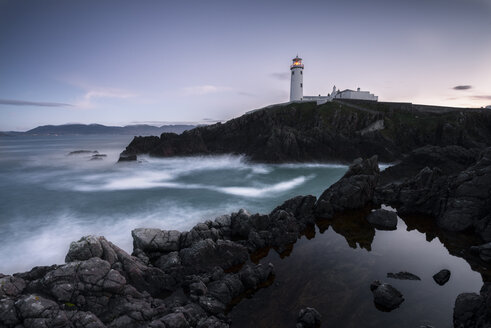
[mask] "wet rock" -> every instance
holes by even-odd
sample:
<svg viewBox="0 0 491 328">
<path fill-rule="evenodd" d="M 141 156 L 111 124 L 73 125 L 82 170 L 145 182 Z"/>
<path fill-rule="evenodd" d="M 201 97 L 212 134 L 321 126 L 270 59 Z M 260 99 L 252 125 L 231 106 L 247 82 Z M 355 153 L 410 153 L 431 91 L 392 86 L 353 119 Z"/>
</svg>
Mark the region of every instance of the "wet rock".
<svg viewBox="0 0 491 328">
<path fill-rule="evenodd" d="M 297 323 L 296 327 L 299 328 L 315 328 L 320 327 L 321 321 L 321 315 L 316 309 L 309 307 L 300 310 L 297 319 Z"/>
<path fill-rule="evenodd" d="M 108 156 L 105 154 L 94 154 L 96 155 L 92 155 L 90 159 L 91 160 L 101 160 L 106 157 Z"/>
<path fill-rule="evenodd" d="M 355 160 L 343 177 L 324 192 L 319 198 L 315 207 L 315 213 L 317 217 L 324 218 L 331 218 L 334 213 L 349 210 L 359 209 L 365 207 L 372 201 L 379 174 L 377 155 L 370 158 L 362 160 L 361 158 Z"/>
<path fill-rule="evenodd" d="M 131 154 L 127 155 L 121 154 L 118 160 L 118 162 L 123 162 L 136 161 L 137 159 L 137 155 Z"/>
<path fill-rule="evenodd" d="M 316 197 L 311 195 L 305 196 L 298 196 L 290 199 L 286 201 L 281 205 L 274 209 L 273 212 L 280 210 L 283 210 L 291 213 L 295 217 L 299 220 L 305 221 L 308 223 L 314 224 L 313 217 L 313 212 L 316 201 Z"/>
<path fill-rule="evenodd" d="M 442 286 L 443 285 L 450 279 L 451 272 L 445 268 L 434 275 L 433 276 L 434 281 L 438 284 Z"/>
<path fill-rule="evenodd" d="M 98 154 L 98 152 L 97 150 L 91 151 L 93 150 L 76 150 L 68 153 L 69 156 L 73 155 L 77 155 L 94 154 Z"/>
<path fill-rule="evenodd" d="M 398 307 L 404 300 L 402 294 L 390 284 L 382 283 L 379 281 L 375 281 L 369 286 L 374 296 L 374 302 L 377 308 L 382 311 L 391 311 Z"/>
<path fill-rule="evenodd" d="M 402 280 L 422 280 L 417 275 L 407 272 L 400 272 L 396 273 L 387 273 L 387 278 L 397 279 Z"/>
<path fill-rule="evenodd" d="M 491 263 L 491 242 L 489 243 L 478 246 L 475 246 L 471 247 L 471 250 L 479 255 L 480 258 L 484 261 L 489 263 L 490 261 Z"/>
<path fill-rule="evenodd" d="M 374 226 L 379 229 L 384 230 L 395 230 L 397 226 L 397 213 L 383 209 L 378 209 L 371 212 L 367 217 L 367 221 Z"/>
<path fill-rule="evenodd" d="M 491 283 L 486 282 L 481 289 L 480 294 L 472 293 L 465 293 L 458 295 L 455 303 L 453 316 L 454 328 L 479 327 L 491 327 Z"/>
<path fill-rule="evenodd" d="M 427 215 L 436 218 L 437 225 L 446 230 L 459 232 L 471 229 L 486 242 L 491 242 L 491 203 L 488 196 L 491 192 L 491 148 L 484 149 L 473 164 L 467 164 L 476 150 L 463 150 L 458 147 L 448 147 L 443 151 L 437 150 L 433 147 L 426 147 L 419 152 L 434 152 L 431 157 L 442 156 L 439 161 L 434 167 L 427 166 L 422 168 L 414 177 L 410 175 L 401 176 L 404 167 L 411 171 L 408 167 L 419 168 L 424 161 L 418 164 L 411 160 L 414 154 L 410 155 L 402 160 L 402 163 L 382 173 L 381 183 L 377 186 L 374 199 L 374 203 L 385 203 L 394 205 L 402 215 L 417 214 Z M 459 160 L 457 158 L 461 152 L 463 157 Z M 447 152 L 456 152 L 450 156 Z M 400 172 L 394 175 L 394 171 Z"/>
</svg>

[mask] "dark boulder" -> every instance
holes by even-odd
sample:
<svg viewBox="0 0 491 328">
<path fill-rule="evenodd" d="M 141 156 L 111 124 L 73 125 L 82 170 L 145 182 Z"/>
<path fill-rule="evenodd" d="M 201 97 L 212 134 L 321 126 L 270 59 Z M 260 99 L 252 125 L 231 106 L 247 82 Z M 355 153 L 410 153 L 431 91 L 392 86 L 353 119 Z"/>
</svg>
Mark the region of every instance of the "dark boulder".
<svg viewBox="0 0 491 328">
<path fill-rule="evenodd" d="M 459 294 L 455 302 L 453 317 L 454 327 L 459 328 L 475 327 L 484 328 L 491 327 L 491 283 L 487 282 L 482 286 L 480 294 L 470 293 Z"/>
<path fill-rule="evenodd" d="M 379 174 L 379 170 L 377 156 L 370 157 L 372 158 L 362 160 L 361 158 L 355 160 L 346 173 L 341 179 L 326 190 L 319 198 L 315 206 L 315 215 L 320 218 L 331 218 L 334 213 L 349 210 L 360 209 L 366 206 L 372 202 L 373 197 Z"/>
<path fill-rule="evenodd" d="M 490 263 L 491 261 L 491 242 L 489 242 L 489 243 L 478 246 L 475 246 L 471 247 L 471 250 L 479 255 L 480 258 L 484 261 Z"/>
<path fill-rule="evenodd" d="M 391 311 L 397 308 L 404 300 L 404 299 L 401 293 L 391 285 L 386 283 L 382 283 L 379 281 L 375 281 L 369 286 L 372 292 L 374 297 L 374 302 L 377 308 L 382 311 Z"/>
<path fill-rule="evenodd" d="M 442 286 L 443 285 L 450 279 L 451 272 L 445 268 L 434 275 L 433 276 L 434 281 L 438 284 Z"/>
<path fill-rule="evenodd" d="M 297 322 L 296 327 L 299 328 L 316 328 L 320 327 L 321 321 L 321 315 L 316 309 L 309 307 L 300 310 L 297 318 Z"/>
<path fill-rule="evenodd" d="M 186 272 L 191 273 L 207 272 L 218 266 L 225 270 L 243 263 L 248 260 L 248 253 L 247 248 L 239 244 L 226 240 L 219 240 L 215 243 L 211 238 L 197 242 L 188 248 L 181 249 L 179 253 L 182 265 L 186 268 Z"/>
<path fill-rule="evenodd" d="M 147 253 L 158 252 L 162 253 L 166 253 L 174 251 L 178 251 L 180 248 L 180 242 L 181 232 L 174 230 L 166 230 L 143 228 L 139 228 L 132 231 L 133 245 L 135 249 L 140 249 Z"/>
<path fill-rule="evenodd" d="M 397 224 L 397 213 L 383 209 L 378 209 L 371 212 L 367 217 L 367 221 L 374 226 L 379 229 L 384 230 L 396 230 Z"/>
</svg>

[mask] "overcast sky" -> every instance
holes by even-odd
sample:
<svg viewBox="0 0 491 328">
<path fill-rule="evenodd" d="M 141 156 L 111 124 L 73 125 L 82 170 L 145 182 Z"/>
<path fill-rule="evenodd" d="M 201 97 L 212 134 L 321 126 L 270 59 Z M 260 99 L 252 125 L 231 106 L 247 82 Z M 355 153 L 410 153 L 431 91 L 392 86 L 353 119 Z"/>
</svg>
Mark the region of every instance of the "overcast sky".
<svg viewBox="0 0 491 328">
<path fill-rule="evenodd" d="M 25 130 L 42 124 L 93 123 L 121 125 L 142 123 L 205 122 L 230 119 L 249 110 L 289 100 L 289 65 L 297 52 L 304 60 L 304 95 L 328 94 L 334 84 L 341 89 L 358 87 L 375 93 L 381 101 L 404 101 L 428 104 L 477 107 L 491 105 L 491 0 L 404 0 L 380 1 L 376 0 L 326 1 L 117 1 L 91 0 L 49 1 L 0 0 L 0 130 Z"/>
</svg>

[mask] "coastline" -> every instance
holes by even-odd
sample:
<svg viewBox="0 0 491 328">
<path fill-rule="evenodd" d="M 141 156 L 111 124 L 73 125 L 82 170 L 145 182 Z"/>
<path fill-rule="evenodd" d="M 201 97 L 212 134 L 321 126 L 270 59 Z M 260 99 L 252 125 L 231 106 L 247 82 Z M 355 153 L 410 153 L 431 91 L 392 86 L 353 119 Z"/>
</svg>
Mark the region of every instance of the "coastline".
<svg viewBox="0 0 491 328">
<path fill-rule="evenodd" d="M 137 229 L 133 231 L 134 250 L 131 256 L 102 237 L 87 236 L 72 244 L 66 258 L 67 264 L 34 268 L 29 272 L 0 277 L 2 284 L 1 295 L 3 324 L 8 327 L 21 323 L 28 327 L 43 324 L 49 327 L 59 325 L 74 326 L 77 322 L 89 327 L 126 327 L 130 326 L 171 327 L 228 327 L 230 323 L 227 313 L 229 305 L 244 295 L 271 284 L 275 268 L 271 265 L 245 264 L 249 258 L 257 257 L 264 249 L 273 248 L 280 254 L 287 252 L 300 237 L 321 219 L 332 219 L 341 214 L 383 204 L 395 204 L 395 208 L 409 214 L 409 208 L 419 201 L 416 196 L 404 198 L 393 195 L 418 195 L 434 205 L 431 197 L 426 197 L 422 191 L 431 192 L 445 180 L 454 180 L 453 174 L 471 177 L 473 171 L 481 180 L 491 176 L 491 148 L 480 154 L 475 163 L 458 172 L 467 165 L 467 157 L 458 165 L 451 165 L 447 157 L 457 152 L 468 154 L 466 150 L 449 148 L 441 150 L 440 157 L 445 165 L 441 165 L 439 179 L 428 180 L 427 167 L 420 170 L 416 177 L 406 176 L 401 183 L 400 172 L 410 173 L 404 165 L 422 154 L 417 152 L 401 163 L 380 174 L 376 157 L 355 161 L 343 178 L 329 188 L 317 199 L 313 196 L 298 196 L 277 207 L 268 215 L 251 215 L 244 210 L 199 224 L 188 232 L 164 231 L 157 229 Z M 473 294 L 459 296 L 455 304 L 454 325 L 468 327 L 473 322 L 489 323 L 489 282 L 485 282 L 481 295 Z M 456 254 L 464 252 L 467 261 L 489 266 L 482 255 L 487 254 L 478 247 L 471 250 L 455 250 Z M 433 211 L 435 206 L 419 207 L 420 212 Z M 477 235 L 485 241 L 488 235 L 476 230 Z M 423 154 L 435 154 L 437 149 L 427 149 Z M 445 210 L 442 218 L 438 218 L 436 223 L 445 223 Z M 478 203 L 484 210 L 488 204 Z M 461 232 L 469 231 L 471 224 Z M 473 316 L 467 316 L 470 307 Z M 390 182 L 381 186 L 380 182 Z"/>
</svg>

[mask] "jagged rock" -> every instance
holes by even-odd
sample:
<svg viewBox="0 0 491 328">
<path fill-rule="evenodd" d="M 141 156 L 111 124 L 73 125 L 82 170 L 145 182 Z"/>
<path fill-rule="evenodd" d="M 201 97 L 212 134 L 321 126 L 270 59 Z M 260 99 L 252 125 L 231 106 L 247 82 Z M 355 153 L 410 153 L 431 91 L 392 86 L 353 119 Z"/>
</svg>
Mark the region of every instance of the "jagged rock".
<svg viewBox="0 0 491 328">
<path fill-rule="evenodd" d="M 158 295 L 164 292 L 173 290 L 177 282 L 170 275 L 166 274 L 158 268 L 154 267 L 150 267 L 135 257 L 131 256 L 121 249 L 105 239 L 104 237 L 87 236 L 82 238 L 77 242 L 71 243 L 69 251 L 66 257 L 67 262 L 76 260 L 81 261 L 90 259 L 93 256 L 97 256 L 107 262 L 126 278 L 131 285 L 140 291 L 146 291 L 153 295 Z"/>
<path fill-rule="evenodd" d="M 440 285 L 444 285 L 450 278 L 451 272 L 445 268 L 434 275 L 433 276 L 434 281 L 438 284 Z"/>
<path fill-rule="evenodd" d="M 316 309 L 309 307 L 302 309 L 299 312 L 297 319 L 297 323 L 296 327 L 299 328 L 315 328 L 320 327 L 321 321 L 321 315 Z"/>
<path fill-rule="evenodd" d="M 187 268 L 189 273 L 206 272 L 211 270 L 215 267 L 218 266 L 226 270 L 234 266 L 244 263 L 248 258 L 248 253 L 246 248 L 239 244 L 226 240 L 219 240 L 216 242 L 210 239 L 206 239 L 198 242 L 189 247 L 180 250 L 179 255 L 182 265 Z"/>
<path fill-rule="evenodd" d="M 348 210 L 359 209 L 365 207 L 372 201 L 379 173 L 377 156 L 372 156 L 371 158 L 363 160 L 360 158 L 355 160 L 343 177 L 324 192 L 319 198 L 315 207 L 315 213 L 317 217 L 324 218 L 331 218 L 334 213 Z"/>
<path fill-rule="evenodd" d="M 402 280 L 422 280 L 417 275 L 407 272 L 400 272 L 396 273 L 387 273 L 387 278 L 397 279 Z"/>
<path fill-rule="evenodd" d="M 137 159 L 137 155 L 131 154 L 127 155 L 121 154 L 118 160 L 118 162 L 125 162 L 136 161 Z"/>
<path fill-rule="evenodd" d="M 376 306 L 379 310 L 386 311 L 391 311 L 398 307 L 404 300 L 404 299 L 401 293 L 391 285 L 386 283 L 382 283 L 379 281 L 375 281 L 369 286 L 374 296 L 374 302 Z"/>
<path fill-rule="evenodd" d="M 222 313 L 226 310 L 226 305 L 213 297 L 205 296 L 201 296 L 199 299 L 199 303 L 201 307 L 211 314 L 217 314 Z"/>
<path fill-rule="evenodd" d="M 303 220 L 309 223 L 314 224 L 313 217 L 313 211 L 316 201 L 316 197 L 311 195 L 305 196 L 298 196 L 290 199 L 286 201 L 281 205 L 274 209 L 273 212 L 280 210 L 283 210 L 289 212 L 299 220 Z"/>
<path fill-rule="evenodd" d="M 471 247 L 471 250 L 478 254 L 481 259 L 486 262 L 491 262 L 491 242 L 489 242 L 489 243 L 478 246 L 475 246 Z"/>
<path fill-rule="evenodd" d="M 3 276 L 0 280 L 0 298 L 6 297 L 7 296 L 14 297 L 19 295 L 22 293 L 26 286 L 25 280 L 19 277 L 11 276 Z"/>
<path fill-rule="evenodd" d="M 168 231 L 164 230 L 156 229 L 140 228 L 132 230 L 133 244 L 135 249 L 140 249 L 146 252 L 162 252 L 164 253 L 173 251 L 177 251 L 181 248 L 179 243 L 181 234 L 179 231 L 173 230 Z"/>
<path fill-rule="evenodd" d="M 465 163 L 469 162 L 476 150 L 465 151 L 458 147 L 447 147 L 446 152 L 464 153 L 463 160 L 451 162 L 450 156 L 442 157 L 439 166 L 431 167 L 423 167 L 416 176 L 404 179 L 389 180 L 395 174 L 383 172 L 381 180 L 385 182 L 377 187 L 374 199 L 374 203 L 385 203 L 390 204 L 397 208 L 398 212 L 404 215 L 411 214 L 421 214 L 431 216 L 437 219 L 437 224 L 444 229 L 452 231 L 463 231 L 471 229 L 486 242 L 491 242 L 491 203 L 488 196 L 491 192 L 491 148 L 484 149 L 474 164 L 461 171 Z M 402 170 L 396 166 L 405 167 L 409 166 L 420 167 L 421 164 L 404 163 L 407 159 L 403 159 L 402 163 L 393 167 L 392 171 Z M 435 152 L 430 156 L 437 156 L 443 151 L 437 151 L 435 147 L 419 150 L 426 153 Z"/>
<path fill-rule="evenodd" d="M 451 191 L 445 208 L 439 216 L 437 221 L 440 226 L 448 230 L 455 231 L 463 231 L 469 228 L 473 227 L 480 236 L 486 241 L 491 241 L 491 235 L 489 230 L 491 206 L 489 195 L 491 195 L 491 147 L 482 152 L 480 159 L 475 164 L 459 174 L 456 178 L 449 182 Z M 485 219 L 488 222 L 478 222 Z"/>
<path fill-rule="evenodd" d="M 486 282 L 481 289 L 480 295 L 473 293 L 465 293 L 458 295 L 455 304 L 453 316 L 454 328 L 460 328 L 475 327 L 484 328 L 491 327 L 491 283 Z"/>
<path fill-rule="evenodd" d="M 224 123 L 198 127 L 180 134 L 164 133 L 159 137 L 135 137 L 121 155 L 131 155 L 146 154 L 165 157 L 174 156 L 225 154 L 244 154 L 250 160 L 262 162 L 330 162 L 337 161 L 348 162 L 358 157 L 367 157 L 378 154 L 381 161 L 390 162 L 399 159 L 401 154 L 429 144 L 438 146 L 459 145 L 469 148 L 476 147 L 491 146 L 491 134 L 490 130 L 491 114 L 487 111 L 457 111 L 453 109 L 446 110 L 445 115 L 421 105 L 405 105 L 390 103 L 371 103 L 353 100 L 337 100 L 320 105 L 310 102 L 283 104 L 254 111 Z M 384 121 L 384 129 L 367 133 L 361 135 L 360 131 L 368 131 L 375 123 Z M 432 122 L 433 129 L 421 122 Z"/>
<path fill-rule="evenodd" d="M 200 320 L 196 327 L 197 328 L 229 328 L 229 325 L 226 323 L 213 316 L 208 317 L 208 318 Z"/>
<path fill-rule="evenodd" d="M 65 312 L 61 311 L 57 303 L 43 297 L 36 295 L 25 295 L 15 302 L 15 306 L 18 312 L 24 326 L 33 328 L 38 327 L 63 327 L 70 326 L 69 320 Z"/>
<path fill-rule="evenodd" d="M 190 326 L 183 313 L 172 313 L 167 315 L 160 319 L 161 322 L 164 323 L 166 328 L 189 328 Z"/>
<path fill-rule="evenodd" d="M 394 212 L 382 209 L 377 210 L 373 211 L 367 216 L 367 221 L 374 226 L 379 229 L 384 230 L 395 230 L 397 226 L 397 214 Z"/>
</svg>

